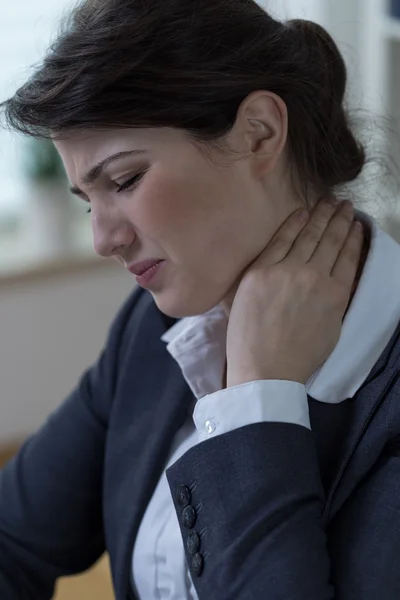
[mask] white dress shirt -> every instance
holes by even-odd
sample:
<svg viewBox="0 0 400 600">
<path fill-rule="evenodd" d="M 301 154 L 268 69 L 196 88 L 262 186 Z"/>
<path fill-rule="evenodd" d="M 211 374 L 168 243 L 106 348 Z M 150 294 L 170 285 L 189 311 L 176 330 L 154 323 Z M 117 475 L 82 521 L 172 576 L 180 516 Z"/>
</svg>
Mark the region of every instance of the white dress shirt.
<svg viewBox="0 0 400 600">
<path fill-rule="evenodd" d="M 185 379 L 196 399 L 193 416 L 177 434 L 165 468 L 177 461 L 184 453 L 197 443 L 248 424 L 266 421 L 290 422 L 310 428 L 307 394 L 319 401 L 327 403 L 338 403 L 353 396 L 365 380 L 389 341 L 400 319 L 400 245 L 381 229 L 373 218 L 359 211 L 355 211 L 371 231 L 371 245 L 359 284 L 343 323 L 339 341 L 331 355 L 304 385 L 298 382 L 278 380 L 255 381 L 222 390 L 222 381 L 225 362 L 227 318 L 220 304 L 202 315 L 181 319 L 160 338 L 167 343 L 166 348 L 178 363 Z M 164 471 L 142 520 L 134 546 L 132 562 L 132 585 L 140 600 L 198 600 L 187 565 L 179 526 L 168 483 Z"/>
</svg>

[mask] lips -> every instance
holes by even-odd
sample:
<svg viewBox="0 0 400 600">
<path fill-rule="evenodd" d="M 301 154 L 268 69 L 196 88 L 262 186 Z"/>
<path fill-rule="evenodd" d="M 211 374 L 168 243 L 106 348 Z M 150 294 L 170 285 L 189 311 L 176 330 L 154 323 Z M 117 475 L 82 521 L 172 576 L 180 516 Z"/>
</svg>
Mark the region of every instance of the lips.
<svg viewBox="0 0 400 600">
<path fill-rule="evenodd" d="M 149 259 L 136 264 L 132 265 L 128 268 L 129 271 L 137 276 L 143 275 L 144 273 L 156 265 L 164 261 L 161 259 Z"/>
</svg>

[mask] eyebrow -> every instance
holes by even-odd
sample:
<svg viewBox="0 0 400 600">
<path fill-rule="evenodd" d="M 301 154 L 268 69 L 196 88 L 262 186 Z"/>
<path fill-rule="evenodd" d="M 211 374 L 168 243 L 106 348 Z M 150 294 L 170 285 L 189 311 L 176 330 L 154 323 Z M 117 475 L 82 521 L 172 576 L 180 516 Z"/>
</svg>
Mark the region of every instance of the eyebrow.
<svg viewBox="0 0 400 600">
<path fill-rule="evenodd" d="M 135 155 L 140 154 L 146 152 L 143 150 L 133 150 L 129 151 L 124 151 L 111 155 L 105 159 L 104 159 L 92 168 L 90 170 L 82 179 L 82 183 L 86 185 L 91 185 L 99 178 L 103 171 L 105 167 L 109 165 L 112 162 L 118 159 L 128 155 Z M 73 186 L 69 187 L 70 192 L 76 195 L 79 195 L 83 193 L 79 187 Z"/>
</svg>

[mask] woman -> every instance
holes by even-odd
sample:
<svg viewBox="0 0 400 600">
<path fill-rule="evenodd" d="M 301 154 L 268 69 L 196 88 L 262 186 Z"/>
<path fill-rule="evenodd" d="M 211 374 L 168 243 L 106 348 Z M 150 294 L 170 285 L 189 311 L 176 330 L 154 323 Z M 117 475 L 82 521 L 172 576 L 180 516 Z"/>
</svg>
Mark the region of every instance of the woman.
<svg viewBox="0 0 400 600">
<path fill-rule="evenodd" d="M 349 127 L 343 104 L 347 76 L 343 60 L 330 36 L 316 24 L 297 20 L 280 24 L 250 0 L 173 1 L 88 0 L 74 9 L 69 22 L 32 78 L 3 106 L 9 125 L 25 134 L 54 139 L 74 192 L 90 204 L 95 249 L 103 257 L 113 257 L 137 275 L 139 284 L 118 313 L 99 359 L 82 377 L 77 387 L 2 472 L 0 482 L 0 597 L 9 600 L 51 598 L 56 578 L 85 570 L 108 549 L 117 599 L 316 600 L 329 599 L 398 600 L 400 593 L 400 493 L 400 409 L 399 404 L 400 324 L 400 248 L 369 215 L 338 199 L 338 188 L 358 177 L 366 158 Z"/>
</svg>

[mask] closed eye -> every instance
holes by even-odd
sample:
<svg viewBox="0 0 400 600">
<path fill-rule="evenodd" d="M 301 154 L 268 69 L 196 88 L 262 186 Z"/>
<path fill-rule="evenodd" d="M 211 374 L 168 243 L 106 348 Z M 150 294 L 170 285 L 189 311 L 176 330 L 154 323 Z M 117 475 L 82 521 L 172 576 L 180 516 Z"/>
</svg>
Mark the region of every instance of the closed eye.
<svg viewBox="0 0 400 600">
<path fill-rule="evenodd" d="M 146 171 L 143 172 L 133 177 L 122 184 L 120 185 L 116 184 L 117 186 L 117 193 L 119 193 L 125 191 L 129 191 L 134 188 L 136 187 L 139 182 L 143 177 L 145 175 Z M 91 213 L 91 208 L 87 209 L 87 213 Z"/>
<path fill-rule="evenodd" d="M 138 175 L 135 176 L 124 183 L 118 186 L 117 193 L 119 193 L 126 190 L 136 186 L 143 177 L 145 173 L 146 172 L 143 172 Z M 130 185 L 133 184 L 132 186 Z"/>
</svg>

